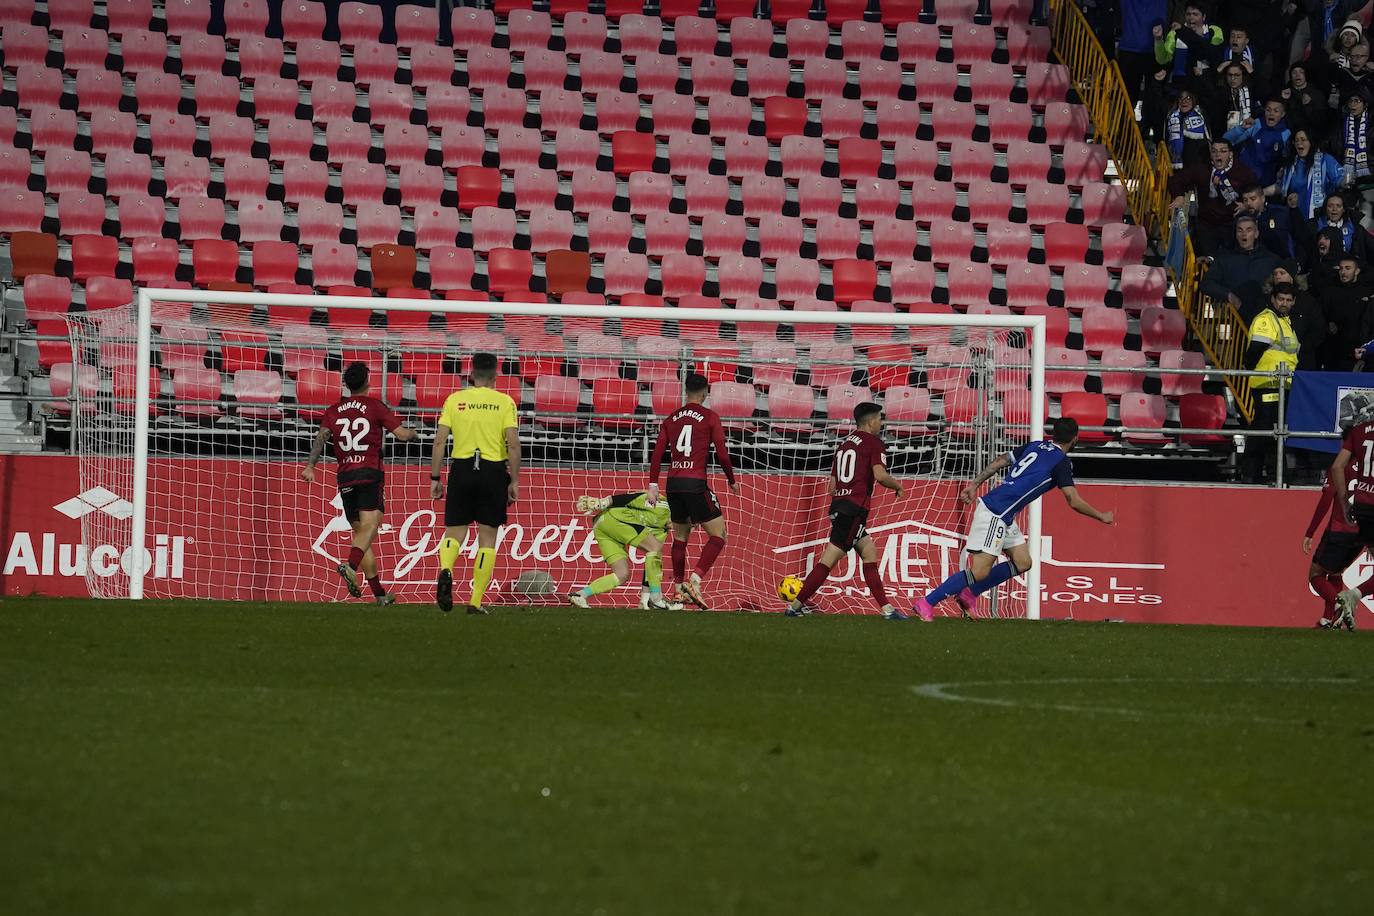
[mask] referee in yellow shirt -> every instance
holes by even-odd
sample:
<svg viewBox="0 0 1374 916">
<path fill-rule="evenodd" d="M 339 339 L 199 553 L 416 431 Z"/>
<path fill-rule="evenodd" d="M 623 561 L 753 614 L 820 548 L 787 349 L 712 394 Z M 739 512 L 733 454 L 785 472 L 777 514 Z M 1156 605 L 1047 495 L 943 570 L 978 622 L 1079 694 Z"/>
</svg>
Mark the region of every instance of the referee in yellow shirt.
<svg viewBox="0 0 1374 916">
<path fill-rule="evenodd" d="M 445 497 L 443 463 L 450 436 L 453 440 L 445 506 L 445 532 L 440 544 L 441 569 L 436 586 L 436 603 L 443 613 L 452 610 L 452 572 L 468 527 L 474 520 L 478 526 L 478 547 L 473 565 L 472 592 L 467 608 L 468 614 L 483 614 L 482 599 L 493 574 L 499 528 L 507 522 L 507 506 L 518 499 L 521 458 L 515 403 L 511 397 L 493 388 L 497 374 L 497 357 L 486 352 L 474 355 L 470 377 L 472 386 L 452 393 L 445 402 L 440 415 L 432 453 L 431 494 L 435 500 Z"/>
</svg>

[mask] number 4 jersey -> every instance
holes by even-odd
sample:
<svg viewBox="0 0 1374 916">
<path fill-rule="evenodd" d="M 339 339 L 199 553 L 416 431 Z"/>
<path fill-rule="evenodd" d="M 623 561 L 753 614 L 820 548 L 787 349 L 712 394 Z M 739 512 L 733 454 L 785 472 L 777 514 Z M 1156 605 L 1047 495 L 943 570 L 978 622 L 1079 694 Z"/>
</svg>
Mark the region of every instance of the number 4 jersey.
<svg viewBox="0 0 1374 916">
<path fill-rule="evenodd" d="M 1066 452 L 1050 441 L 1036 441 L 1024 445 L 1011 452 L 1008 457 L 1012 465 L 1002 483 L 984 496 L 981 501 L 994 514 L 1009 524 L 1018 512 L 1052 488 L 1074 487 L 1072 465 Z"/>
<path fill-rule="evenodd" d="M 402 424 L 390 408 L 379 400 L 369 396 L 350 396 L 342 399 L 325 411 L 321 424 L 330 434 L 334 456 L 338 464 L 337 483 L 340 488 L 380 482 L 384 479 L 383 464 L 383 442 L 386 432 L 393 431 Z"/>
<path fill-rule="evenodd" d="M 733 484 L 735 479 L 726 444 L 722 425 L 718 415 L 711 409 L 699 404 L 686 404 L 672 413 L 663 421 L 653 453 L 649 471 L 649 481 L 656 484 L 662 465 L 667 459 L 668 492 L 705 492 L 708 474 L 709 453 L 713 445 L 727 483 Z"/>
</svg>

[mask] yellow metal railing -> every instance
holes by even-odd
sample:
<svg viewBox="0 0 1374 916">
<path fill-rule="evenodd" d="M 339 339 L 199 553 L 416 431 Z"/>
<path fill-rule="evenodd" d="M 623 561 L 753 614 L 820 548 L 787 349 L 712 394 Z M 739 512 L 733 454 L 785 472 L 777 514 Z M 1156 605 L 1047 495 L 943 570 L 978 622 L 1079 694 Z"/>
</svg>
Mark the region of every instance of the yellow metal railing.
<svg viewBox="0 0 1374 916">
<path fill-rule="evenodd" d="M 1133 220 L 1167 247 L 1171 230 L 1168 180 L 1172 170 L 1166 148 L 1161 144 L 1155 162 L 1150 158 L 1134 116 L 1134 107 L 1117 64 L 1108 58 L 1082 13 L 1071 0 L 1050 0 L 1052 47 L 1057 58 L 1069 69 L 1074 89 L 1090 115 L 1096 139 L 1108 150 L 1125 191 Z M 1230 302 L 1215 303 L 1200 292 L 1200 284 L 1205 265 L 1195 257 L 1190 239 L 1185 238 L 1179 271 L 1169 266 L 1178 304 L 1211 362 L 1220 369 L 1243 369 L 1243 357 L 1248 341 L 1248 328 Z M 1248 377 L 1227 375 L 1226 379 L 1239 412 L 1248 422 L 1253 416 L 1253 400 Z"/>
</svg>

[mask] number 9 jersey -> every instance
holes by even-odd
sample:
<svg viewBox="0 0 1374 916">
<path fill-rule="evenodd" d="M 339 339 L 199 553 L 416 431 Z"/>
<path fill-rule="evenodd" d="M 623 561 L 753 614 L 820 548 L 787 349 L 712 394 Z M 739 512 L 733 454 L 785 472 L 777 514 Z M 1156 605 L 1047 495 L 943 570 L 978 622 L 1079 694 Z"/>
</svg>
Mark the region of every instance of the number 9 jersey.
<svg viewBox="0 0 1374 916">
<path fill-rule="evenodd" d="M 382 482 L 384 477 L 383 464 L 383 441 L 386 432 L 395 431 L 402 423 L 389 407 L 373 396 L 346 396 L 325 411 L 320 425 L 330 433 L 334 457 L 338 463 L 337 484 L 342 488 Z"/>
</svg>

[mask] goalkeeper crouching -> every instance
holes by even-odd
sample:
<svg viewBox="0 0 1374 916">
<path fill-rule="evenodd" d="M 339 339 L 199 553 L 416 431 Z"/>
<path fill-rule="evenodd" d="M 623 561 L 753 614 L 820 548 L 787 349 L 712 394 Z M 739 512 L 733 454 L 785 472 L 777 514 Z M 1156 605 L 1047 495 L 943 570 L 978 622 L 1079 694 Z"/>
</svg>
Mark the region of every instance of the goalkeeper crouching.
<svg viewBox="0 0 1374 916">
<path fill-rule="evenodd" d="M 593 534 L 603 557 L 611 569 L 610 573 L 568 595 L 570 605 L 583 608 L 589 607 L 589 597 L 613 590 L 628 581 L 631 573 L 628 549 L 632 547 L 644 552 L 645 583 L 648 589 L 647 607 L 662 610 L 682 610 L 681 603 L 665 601 L 661 590 L 662 574 L 661 550 L 670 520 L 670 510 L 667 500 L 660 498 L 654 506 L 648 505 L 646 492 L 600 497 L 582 495 L 576 501 L 576 510 L 584 515 L 596 515 Z"/>
</svg>

